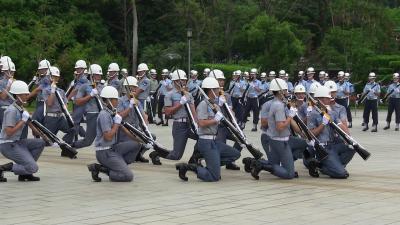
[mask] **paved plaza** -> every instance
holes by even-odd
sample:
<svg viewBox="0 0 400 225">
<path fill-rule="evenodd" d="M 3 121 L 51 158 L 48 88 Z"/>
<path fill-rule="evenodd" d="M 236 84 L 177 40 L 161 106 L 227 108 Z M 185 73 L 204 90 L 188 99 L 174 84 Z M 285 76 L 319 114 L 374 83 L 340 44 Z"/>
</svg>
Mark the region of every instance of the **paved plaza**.
<svg viewBox="0 0 400 225">
<path fill-rule="evenodd" d="M 296 162 L 296 169 L 299 173 L 299 179 L 287 180 L 278 179 L 266 172 L 261 173 L 260 181 L 254 180 L 250 175 L 244 172 L 240 159 L 237 163 L 242 167 L 241 171 L 229 171 L 222 167 L 222 181 L 214 183 L 207 183 L 198 180 L 193 173 L 188 172 L 189 182 L 182 182 L 179 178 L 174 166 L 176 162 L 162 159 L 163 166 L 140 163 L 136 163 L 130 166 L 134 172 L 134 181 L 130 183 L 111 183 L 104 175 L 101 183 L 93 183 L 86 165 L 95 161 L 94 151 L 92 147 L 80 150 L 76 160 L 61 158 L 59 149 L 51 147 L 45 149 L 39 161 L 39 170 L 40 182 L 18 182 L 16 176 L 7 172 L 8 183 L 0 183 L 0 224 L 158 224 L 281 224 L 330 224 L 334 225 L 349 224 L 400 224 L 400 132 L 391 131 L 383 131 L 385 112 L 380 112 L 379 133 L 361 132 L 360 110 L 351 129 L 353 136 L 373 154 L 368 161 L 364 161 L 356 154 L 347 169 L 350 173 L 349 179 L 345 180 L 330 179 L 326 177 L 316 178 L 310 177 L 301 162 Z M 151 125 L 150 129 L 156 134 L 159 142 L 168 148 L 172 147 L 171 127 L 159 127 Z M 260 133 L 250 132 L 247 126 L 245 132 L 253 144 L 261 148 Z M 181 161 L 186 162 L 191 154 L 194 142 L 189 140 L 184 157 Z M 243 150 L 242 157 L 249 156 L 248 150 Z M 0 156 L 0 163 L 9 162 L 4 157 Z"/>
</svg>

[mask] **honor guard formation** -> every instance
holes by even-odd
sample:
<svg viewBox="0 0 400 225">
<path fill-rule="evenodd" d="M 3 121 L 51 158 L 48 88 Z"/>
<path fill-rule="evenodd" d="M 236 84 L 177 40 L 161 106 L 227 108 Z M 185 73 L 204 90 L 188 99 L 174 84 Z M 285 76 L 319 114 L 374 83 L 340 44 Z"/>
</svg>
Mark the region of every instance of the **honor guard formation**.
<svg viewBox="0 0 400 225">
<path fill-rule="evenodd" d="M 356 94 L 354 86 L 350 81 L 350 74 L 340 70 L 334 77 L 323 71 L 316 72 L 312 66 L 290 78 L 286 70 L 261 72 L 254 68 L 248 72 L 234 71 L 229 82 L 222 70 L 206 68 L 201 74 L 192 69 L 189 73 L 177 68 L 172 70 L 162 69 L 160 74 L 143 63 L 139 64 L 137 70 L 130 76 L 127 69 L 121 69 L 117 63 L 110 63 L 106 71 L 98 64 L 87 64 L 83 59 L 75 62 L 73 79 L 65 91 L 57 85 L 64 74 L 46 59 L 39 62 L 36 75 L 28 84 L 14 76 L 17 68 L 9 56 L 1 56 L 0 105 L 0 151 L 10 162 L 0 166 L 0 182 L 7 182 L 4 173 L 11 172 L 18 176 L 18 181 L 40 181 L 34 174 L 38 171 L 37 161 L 46 146 L 55 146 L 61 150 L 61 156 L 76 159 L 79 149 L 93 145 L 97 162 L 87 166 L 91 179 L 97 183 L 106 177 L 115 182 L 131 182 L 135 176 L 128 164 L 143 162 L 161 166 L 163 161 L 169 160 L 180 161 L 185 151 L 193 152 L 188 163 L 180 162 L 175 165 L 180 180 L 187 181 L 192 174 L 202 181 L 219 181 L 221 177 L 221 167 L 231 170 L 241 170 L 236 163 L 243 151 L 249 151 L 252 157 L 243 158 L 244 171 L 258 181 L 260 172 L 265 171 L 279 178 L 290 179 L 299 177 L 294 164 L 295 160 L 302 160 L 311 177 L 325 176 L 342 179 L 349 177 L 349 171 L 345 169 L 356 153 L 366 161 L 371 154 L 351 136 L 352 120 L 350 102 L 354 100 L 356 105 L 364 105 L 363 120 L 363 131 L 378 132 L 378 104 L 388 101 L 388 110 L 384 130 L 392 129 L 392 115 L 395 111 L 394 131 L 399 131 L 400 117 L 400 86 L 398 73 L 393 73 L 393 80 L 384 93 L 375 73 L 369 73 L 368 81 L 360 94 Z M 170 134 L 174 143 L 172 149 L 165 148 L 151 131 L 149 124 L 171 127 Z M 243 129 L 250 123 L 251 132 L 259 132 L 263 151 L 247 139 Z M 23 107 L 30 102 L 36 102 L 36 108 L 32 115 Z M 189 138 L 196 142 L 193 149 L 188 149 L 186 145 Z M 32 138 L 27 138 L 29 127 L 32 131 Z M 145 151 L 149 151 L 149 160 L 144 157 Z M 72 108 L 67 108 L 69 101 Z M 59 137 L 60 130 L 64 136 Z"/>
</svg>

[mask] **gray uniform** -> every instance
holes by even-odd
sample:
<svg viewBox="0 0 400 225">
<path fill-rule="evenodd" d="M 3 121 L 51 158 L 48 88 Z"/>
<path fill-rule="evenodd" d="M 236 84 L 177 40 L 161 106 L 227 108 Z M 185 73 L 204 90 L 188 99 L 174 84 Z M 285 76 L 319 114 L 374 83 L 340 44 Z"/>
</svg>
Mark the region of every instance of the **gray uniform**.
<svg viewBox="0 0 400 225">
<path fill-rule="evenodd" d="M 96 136 L 96 121 L 100 110 L 98 105 L 97 105 L 95 97 L 93 97 L 85 104 L 86 126 L 86 133 L 84 138 L 75 142 L 74 142 L 73 146 L 76 148 L 81 148 L 89 146 L 92 144 Z M 93 88 L 91 84 L 87 83 L 82 85 L 79 89 L 77 94 L 75 98 L 77 99 L 88 96 L 91 92 Z M 102 84 L 98 84 L 96 87 L 97 91 L 100 93 L 104 86 Z"/>
<path fill-rule="evenodd" d="M 25 139 L 21 140 L 22 129 L 15 132 L 12 136 L 8 136 L 5 131 L 5 127 L 13 127 L 20 121 L 22 117 L 20 112 L 11 104 L 5 111 L 3 120 L 2 129 L 0 135 L 0 148 L 3 155 L 7 158 L 14 161 L 15 163 L 13 166 L 12 171 L 17 175 L 29 175 L 38 172 L 38 166 L 36 162 L 40 156 L 45 146 L 45 142 L 41 139 Z"/>
<path fill-rule="evenodd" d="M 184 106 L 182 106 L 171 116 L 174 120 L 172 129 L 173 143 L 173 149 L 166 157 L 166 159 L 174 160 L 178 160 L 182 158 L 188 138 L 190 138 L 194 140 L 198 140 L 197 134 L 194 134 L 191 129 L 189 124 L 188 115 L 185 110 Z M 167 93 L 164 99 L 165 107 L 171 107 L 178 103 L 182 96 L 178 90 L 174 88 L 174 89 Z M 188 97 L 188 104 L 193 106 L 193 99 L 190 94 Z M 196 152 L 197 143 L 194 148 Z"/>
<path fill-rule="evenodd" d="M 220 166 L 228 163 L 232 163 L 240 157 L 240 152 L 222 142 L 215 140 L 218 128 L 218 124 L 205 127 L 199 127 L 199 132 L 198 149 L 201 154 L 205 160 L 207 166 L 205 167 L 197 166 L 197 174 L 198 178 L 204 181 L 216 181 L 220 180 L 221 176 L 220 171 Z M 201 101 L 196 110 L 197 111 L 198 119 L 201 120 L 213 119 L 215 115 L 211 108 L 207 104 L 205 101 Z"/>
<path fill-rule="evenodd" d="M 48 76 L 46 75 L 39 78 L 36 82 L 36 84 L 41 90 L 38 94 L 36 98 L 36 109 L 32 116 L 32 119 L 39 121 L 41 123 L 43 123 L 44 119 L 44 109 L 45 105 L 44 102 L 45 100 L 43 90 L 49 87 L 50 87 L 51 83 L 50 76 Z"/>
<path fill-rule="evenodd" d="M 350 162 L 355 153 L 355 151 L 344 144 L 338 137 L 335 131 L 329 126 L 325 126 L 322 131 L 317 137 L 323 146 L 324 145 L 328 153 L 328 157 L 321 162 L 321 172 L 333 178 L 345 178 L 349 175 L 345 169 L 346 165 Z M 314 108 L 308 119 L 308 127 L 311 129 L 318 127 L 322 122 L 322 117 Z M 339 115 L 334 111 L 330 111 L 329 114 L 332 120 L 336 123 L 340 123 Z"/>
<path fill-rule="evenodd" d="M 123 121 L 128 123 L 138 128 L 141 128 L 139 119 L 137 115 L 136 116 L 135 108 L 134 110 L 133 108 L 129 110 L 129 114 L 124 118 L 123 117 Z M 129 109 L 130 99 L 127 97 L 129 96 L 124 95 L 118 99 L 117 111 L 120 112 L 126 110 L 128 107 Z M 127 134 L 120 129 L 119 132 L 118 141 L 121 142 L 126 141 L 130 141 L 131 139 Z M 143 107 L 139 107 L 141 106 L 138 107 L 143 117 L 144 114 Z"/>
<path fill-rule="evenodd" d="M 103 135 L 105 131 L 106 132 L 111 130 L 113 125 L 113 119 L 110 113 L 106 110 L 102 110 L 99 114 L 97 120 L 97 128 L 96 126 L 97 133 L 95 141 L 96 153 L 96 157 L 98 162 L 109 169 L 109 176 L 111 181 L 128 182 L 133 180 L 133 173 L 127 165 L 133 163 L 140 149 L 140 145 L 137 143 L 132 141 L 128 141 L 120 143 L 117 143 L 117 134 L 109 141 L 105 140 Z"/>
<path fill-rule="evenodd" d="M 120 80 L 118 80 L 117 76 L 113 79 L 108 81 L 108 86 L 112 86 L 112 87 L 116 88 L 119 94 L 120 97 L 122 94 L 122 84 Z"/>
</svg>

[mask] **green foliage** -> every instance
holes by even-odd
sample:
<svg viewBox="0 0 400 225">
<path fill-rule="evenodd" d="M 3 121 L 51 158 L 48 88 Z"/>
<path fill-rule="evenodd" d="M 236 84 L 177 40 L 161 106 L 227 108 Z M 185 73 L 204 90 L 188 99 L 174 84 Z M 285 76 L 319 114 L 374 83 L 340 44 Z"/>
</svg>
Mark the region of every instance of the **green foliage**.
<svg viewBox="0 0 400 225">
<path fill-rule="evenodd" d="M 400 61 L 390 61 L 389 63 L 389 67 L 393 69 L 391 70 L 398 71 L 400 70 Z"/>
</svg>

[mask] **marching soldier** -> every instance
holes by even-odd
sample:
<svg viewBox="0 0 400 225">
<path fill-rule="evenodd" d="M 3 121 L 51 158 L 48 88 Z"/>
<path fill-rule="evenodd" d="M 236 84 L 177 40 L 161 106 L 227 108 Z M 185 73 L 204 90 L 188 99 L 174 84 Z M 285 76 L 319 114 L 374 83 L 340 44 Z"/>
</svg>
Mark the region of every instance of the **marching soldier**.
<svg viewBox="0 0 400 225">
<path fill-rule="evenodd" d="M 203 76 L 204 78 L 208 77 L 211 70 L 209 68 L 205 68 L 203 72 Z"/>
<path fill-rule="evenodd" d="M 63 115 L 62 108 L 61 102 L 58 101 L 55 95 L 57 90 L 65 105 L 67 103 L 67 99 L 64 91 L 56 86 L 60 77 L 60 72 L 57 67 L 51 66 L 50 71 L 51 76 L 50 78 L 52 82 L 51 86 L 49 86 L 42 90 L 43 92 L 43 96 L 45 100 L 46 108 L 46 114 L 44 118 L 44 126 L 48 128 L 53 134 L 57 135 L 60 130 L 68 135 L 73 135 L 74 130 L 68 126 L 65 115 Z M 61 155 L 64 156 L 63 152 Z"/>
<path fill-rule="evenodd" d="M 343 125 L 345 127 L 344 131 L 349 132 L 348 127 L 348 121 L 346 109 L 343 105 L 337 103 L 335 99 L 337 99 L 338 87 L 338 86 L 334 81 L 328 80 L 330 81 L 326 81 L 324 85 L 326 88 L 327 86 L 330 91 L 330 94 L 332 98 L 330 107 L 331 107 L 332 110 L 336 112 L 340 121 Z"/>
<path fill-rule="evenodd" d="M 274 99 L 271 101 L 264 104 L 261 114 L 262 122 L 262 143 L 268 157 L 268 161 L 262 159 L 254 161 L 251 170 L 251 174 L 255 179 L 259 180 L 259 173 L 263 170 L 267 171 L 276 176 L 286 179 L 291 179 L 295 177 L 296 173 L 294 167 L 294 160 L 291 147 L 289 143 L 290 129 L 291 122 L 297 111 L 294 107 L 288 110 L 284 100 L 286 99 L 285 95 L 287 95 L 287 85 L 285 81 L 279 78 L 277 78 L 271 81 L 270 89 L 274 95 Z"/>
<path fill-rule="evenodd" d="M 271 82 L 274 78 L 275 80 L 276 75 L 275 71 L 270 71 L 268 75 L 269 82 Z"/>
<path fill-rule="evenodd" d="M 244 119 L 242 118 L 243 112 L 243 107 L 240 102 L 240 100 L 246 87 L 246 83 L 241 78 L 241 71 L 238 70 L 233 72 L 233 77 L 230 83 L 228 92 L 231 96 L 232 106 L 236 118 L 238 122 L 240 127 L 242 127 Z"/>
<path fill-rule="evenodd" d="M 97 64 L 92 64 L 89 68 L 89 76 L 91 76 L 91 83 L 86 83 L 81 86 L 78 91 L 75 101 L 76 105 L 81 106 L 85 106 L 86 126 L 86 133 L 84 138 L 80 140 L 74 142 L 72 146 L 76 148 L 81 148 L 86 147 L 91 145 L 95 139 L 96 135 L 96 124 L 97 118 L 102 107 L 99 100 L 99 94 L 103 88 L 105 84 L 101 84 L 101 77 L 103 74 L 101 66 Z"/>
<path fill-rule="evenodd" d="M 267 74 L 264 72 L 262 72 L 260 77 L 261 79 L 261 84 L 260 88 L 261 90 L 261 94 L 259 96 L 259 105 L 261 106 L 265 103 L 266 99 L 266 95 L 269 91 L 269 86 L 270 82 L 268 82 Z"/>
<path fill-rule="evenodd" d="M 18 104 L 20 108 L 25 104 L 28 98 L 29 92 L 27 84 L 22 81 L 14 81 L 11 86 L 9 92 L 14 95 L 17 101 L 9 106 L 5 111 L 4 114 L 2 127 L 0 135 L 0 149 L 3 156 L 15 162 L 16 163 L 11 162 L 0 166 L 0 181 L 5 182 L 8 180 L 2 175 L 6 171 L 11 171 L 18 176 L 18 181 L 39 181 L 40 178 L 32 175 L 38 171 L 38 166 L 36 162 L 39 158 L 45 146 L 45 142 L 41 139 L 21 139 L 22 130 L 28 121 L 30 117 L 29 113 L 26 111 L 21 112 L 14 104 Z"/>
<path fill-rule="evenodd" d="M 146 76 L 146 72 L 149 70 L 147 64 L 143 63 L 142 63 L 138 65 L 137 71 L 138 87 L 136 90 L 135 95 L 136 97 L 139 101 L 142 108 L 147 108 L 147 104 L 146 100 L 150 100 L 148 99 L 150 92 L 150 81 Z"/>
<path fill-rule="evenodd" d="M 395 123 L 396 123 L 395 127 L 395 131 L 399 131 L 400 117 L 400 91 L 399 74 L 394 72 L 393 77 L 393 83 L 389 85 L 388 89 L 387 90 L 387 95 L 389 99 L 388 102 L 388 111 L 386 120 L 387 124 L 383 129 L 385 130 L 390 129 L 390 125 L 391 119 L 393 112 L 395 112 Z"/>
<path fill-rule="evenodd" d="M 256 79 L 257 73 L 257 69 L 253 68 L 250 73 L 249 80 L 249 87 L 247 93 L 247 103 L 246 103 L 244 115 L 245 115 L 243 119 L 246 119 L 249 115 L 250 111 L 252 111 L 253 121 L 253 127 L 251 131 L 253 132 L 257 131 L 257 126 L 259 119 L 259 108 L 258 95 L 259 95 L 261 91 L 260 86 L 261 88 L 261 83 L 260 81 Z"/>
<path fill-rule="evenodd" d="M 149 121 L 149 123 L 155 123 L 154 119 L 155 117 L 155 112 L 157 105 L 157 98 L 155 97 L 157 89 L 159 85 L 159 83 L 157 79 L 157 72 L 155 69 L 151 69 L 150 72 L 150 77 L 149 81 L 150 85 L 150 93 L 149 91 L 150 102 L 149 106 L 151 106 L 148 117 Z"/>
<path fill-rule="evenodd" d="M 328 109 L 325 115 L 321 116 L 319 112 L 315 109 L 313 109 L 308 118 L 307 125 L 313 133 L 318 139 L 328 152 L 328 157 L 320 162 L 318 166 L 319 170 L 324 174 L 333 178 L 345 179 L 350 175 L 345 168 L 355 154 L 354 150 L 346 145 L 337 137 L 337 133 L 328 125 L 330 121 L 335 122 L 339 127 L 345 131 L 348 131 L 347 126 L 341 123 L 339 116 L 335 111 L 331 109 L 331 97 L 329 88 L 325 86 L 321 86 L 316 91 L 314 97 L 320 100 Z"/>
<path fill-rule="evenodd" d="M 371 132 L 377 132 L 378 118 L 378 98 L 380 95 L 380 86 L 379 84 L 375 82 L 376 77 L 375 73 L 371 72 L 368 77 L 369 81 L 368 82 L 365 86 L 363 90 L 363 94 L 366 94 L 364 111 L 363 114 L 364 126 L 363 131 L 367 131 L 369 129 L 368 125 L 370 112 L 372 112 L 372 128 Z"/>
<path fill-rule="evenodd" d="M 164 100 L 167 93 L 173 89 L 172 81 L 169 78 L 169 73 L 168 69 L 163 69 L 162 72 L 161 77 L 162 75 L 162 80 L 160 81 L 160 85 L 158 99 L 158 105 L 157 109 L 158 113 L 158 118 L 159 116 L 160 122 L 155 124 L 158 125 L 162 124 L 162 126 L 168 126 L 168 119 L 164 112 L 163 114 L 164 108 L 164 104 L 165 106 Z"/>
<path fill-rule="evenodd" d="M 8 58 L 3 57 L 2 60 L 2 64 L 4 64 L 1 69 L 1 71 L 3 75 L 2 79 L 0 81 L 0 126 L 1 126 L 3 118 L 4 112 L 12 102 L 10 98 L 8 97 L 7 92 L 9 91 L 13 81 L 14 74 L 16 70 L 15 68 L 15 64 Z"/>
<path fill-rule="evenodd" d="M 202 81 L 198 79 L 198 72 L 195 70 L 191 70 L 190 73 L 190 78 L 187 85 L 188 87 L 189 92 L 192 96 L 194 99 L 196 107 L 200 101 L 200 94 L 198 88 L 202 87 L 201 86 Z"/>
<path fill-rule="evenodd" d="M 118 114 L 113 115 L 113 109 L 118 105 L 118 97 L 119 95 L 117 89 L 111 86 L 108 86 L 103 88 L 100 95 L 106 103 L 105 107 L 99 114 L 97 120 L 97 133 L 95 141 L 96 158 L 100 164 L 94 163 L 87 166 L 92 175 L 92 179 L 96 182 L 100 182 L 99 172 L 103 173 L 109 176 L 110 181 L 121 182 L 131 182 L 133 179 L 133 173 L 127 165 L 133 163 L 140 149 L 141 145 L 133 141 L 117 142 L 117 136 L 118 130 L 124 128 L 121 128 L 122 117 Z"/>
<path fill-rule="evenodd" d="M 342 71 L 341 70 L 338 74 L 337 90 L 336 95 L 335 101 L 339 104 L 345 107 L 347 116 L 348 126 L 350 129 L 352 126 L 352 117 L 350 109 L 349 101 L 350 93 L 351 93 L 350 84 L 347 82 L 345 82 L 344 77 L 345 73 Z"/>
<path fill-rule="evenodd" d="M 319 74 L 319 84 L 320 82 L 321 86 L 324 86 L 325 82 L 325 79 L 326 75 L 325 71 L 320 71 Z"/>
<path fill-rule="evenodd" d="M 119 95 L 122 95 L 122 86 L 120 81 L 118 78 L 119 73 L 120 69 L 118 64 L 116 63 L 113 63 L 109 64 L 107 72 L 107 84 L 108 86 L 112 86 L 118 90 Z"/>
<path fill-rule="evenodd" d="M 197 135 L 191 129 L 189 122 L 189 115 L 185 109 L 184 105 L 188 103 L 195 120 L 197 118 L 195 109 L 194 104 L 193 97 L 189 94 L 182 95 L 182 91 L 185 92 L 187 91 L 181 89 L 186 85 L 187 80 L 186 73 L 182 70 L 176 70 L 172 73 L 171 77 L 174 87 L 171 91 L 166 94 L 164 101 L 165 114 L 173 118 L 172 134 L 173 140 L 173 150 L 164 158 L 171 160 L 180 160 L 184 152 L 188 138 L 190 138 L 194 140 L 198 139 Z M 159 161 L 159 157 L 158 152 L 154 151 L 149 155 L 152 160 L 153 164 L 161 164 Z M 194 147 L 194 152 L 197 152 L 197 143 Z"/>
<path fill-rule="evenodd" d="M 285 73 L 285 75 L 282 79 L 287 83 L 288 87 L 288 91 L 289 93 L 293 93 L 294 87 L 291 81 L 289 81 L 289 74 L 287 73 Z"/>
<path fill-rule="evenodd" d="M 218 111 L 215 113 L 210 107 L 204 99 L 196 108 L 199 121 L 199 129 L 198 133 L 199 137 L 198 144 L 199 151 L 205 160 L 207 166 L 205 167 L 199 166 L 195 164 L 190 164 L 182 163 L 176 164 L 176 169 L 179 170 L 179 177 L 185 181 L 189 180 L 186 176 L 187 171 L 192 171 L 197 174 L 198 178 L 204 181 L 215 182 L 221 180 L 220 166 L 232 162 L 240 157 L 240 153 L 235 149 L 221 142 L 216 141 L 216 137 L 219 123 L 224 117 L 220 111 L 218 106 L 215 106 Z M 202 87 L 207 94 L 211 101 L 217 102 L 216 96 L 218 96 L 220 90 L 220 86 L 217 80 L 212 77 L 208 77 L 203 80 Z"/>
<path fill-rule="evenodd" d="M 298 74 L 298 80 L 296 84 L 296 86 L 299 85 L 303 85 L 305 87 L 307 82 L 306 81 L 305 79 L 304 81 L 304 71 L 299 71 Z"/>
<path fill-rule="evenodd" d="M 309 69 L 308 67 L 306 71 L 307 79 L 307 80 L 305 84 L 306 92 L 309 92 L 310 88 L 313 83 L 318 82 L 314 80 L 315 71 L 313 67 L 309 67 Z"/>
</svg>

